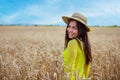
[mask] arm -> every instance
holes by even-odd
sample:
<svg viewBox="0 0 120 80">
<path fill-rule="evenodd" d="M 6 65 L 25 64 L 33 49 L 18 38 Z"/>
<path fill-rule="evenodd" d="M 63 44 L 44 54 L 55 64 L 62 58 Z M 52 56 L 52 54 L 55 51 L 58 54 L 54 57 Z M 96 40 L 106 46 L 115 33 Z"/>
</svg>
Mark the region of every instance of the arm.
<svg viewBox="0 0 120 80">
<path fill-rule="evenodd" d="M 68 68 L 68 72 L 71 72 L 72 75 L 74 75 L 75 67 L 75 62 L 77 55 L 77 50 L 78 44 L 76 40 L 74 39 L 72 40 L 70 40 L 67 47 L 65 51 L 65 54 L 67 54 L 67 63 L 66 67 Z"/>
</svg>

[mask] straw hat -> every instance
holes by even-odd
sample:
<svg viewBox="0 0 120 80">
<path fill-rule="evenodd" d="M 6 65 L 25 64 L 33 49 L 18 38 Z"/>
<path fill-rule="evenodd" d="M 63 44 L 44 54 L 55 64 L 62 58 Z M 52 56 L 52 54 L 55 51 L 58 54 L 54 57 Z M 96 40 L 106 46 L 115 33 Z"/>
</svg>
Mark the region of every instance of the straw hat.
<svg viewBox="0 0 120 80">
<path fill-rule="evenodd" d="M 87 18 L 83 15 L 79 13 L 74 13 L 71 17 L 63 16 L 62 17 L 63 21 L 67 24 L 68 24 L 69 19 L 73 19 L 83 24 L 86 28 L 88 32 L 92 30 L 92 29 L 87 26 Z"/>
</svg>

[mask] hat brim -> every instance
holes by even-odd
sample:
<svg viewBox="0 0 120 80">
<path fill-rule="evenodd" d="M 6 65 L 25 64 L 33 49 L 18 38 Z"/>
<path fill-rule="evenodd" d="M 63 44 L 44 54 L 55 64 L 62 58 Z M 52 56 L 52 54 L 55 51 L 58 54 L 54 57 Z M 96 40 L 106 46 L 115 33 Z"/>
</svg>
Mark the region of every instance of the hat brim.
<svg viewBox="0 0 120 80">
<path fill-rule="evenodd" d="M 63 21 L 67 24 L 69 23 L 67 22 L 71 19 L 75 20 L 83 24 L 86 28 L 88 32 L 93 30 L 87 26 L 84 22 L 79 20 L 76 18 L 64 16 L 62 16 Z"/>
</svg>

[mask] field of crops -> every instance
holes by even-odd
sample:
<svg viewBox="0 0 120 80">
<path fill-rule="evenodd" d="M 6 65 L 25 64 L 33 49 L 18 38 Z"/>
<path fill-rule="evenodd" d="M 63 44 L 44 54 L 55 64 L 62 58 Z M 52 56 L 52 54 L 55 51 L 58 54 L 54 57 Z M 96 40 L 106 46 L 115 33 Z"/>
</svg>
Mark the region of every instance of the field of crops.
<svg viewBox="0 0 120 80">
<path fill-rule="evenodd" d="M 68 75 L 64 75 L 63 68 L 63 64 L 62 53 L 64 49 L 64 41 L 65 27 L 0 27 L 0 80 L 68 80 Z M 93 31 L 89 33 L 89 38 L 91 43 L 92 49 L 92 51 L 93 61 L 91 65 L 90 76 L 92 80 L 120 80 L 120 28 L 93 28 Z"/>
</svg>

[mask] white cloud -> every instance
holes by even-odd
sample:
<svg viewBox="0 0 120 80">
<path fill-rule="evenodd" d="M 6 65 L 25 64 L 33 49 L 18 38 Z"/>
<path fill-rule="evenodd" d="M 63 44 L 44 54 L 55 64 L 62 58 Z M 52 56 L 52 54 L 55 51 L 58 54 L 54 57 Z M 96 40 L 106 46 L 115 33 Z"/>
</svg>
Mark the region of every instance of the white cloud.
<svg viewBox="0 0 120 80">
<path fill-rule="evenodd" d="M 61 3 L 62 0 L 56 0 L 52 1 L 50 0 L 46 0 L 45 3 L 46 4 L 39 5 L 39 2 L 38 4 L 30 5 L 21 10 L 18 10 L 14 12 L 11 14 L 5 15 L 7 16 L 2 16 L 2 18 L 0 18 L 0 23 L 25 23 L 32 24 L 30 23 L 35 24 L 56 24 L 60 22 L 63 22 L 61 18 L 63 15 L 66 16 L 70 16 L 75 12 L 80 12 L 84 14 L 88 17 L 90 18 L 103 17 L 107 17 L 115 15 L 119 15 L 120 13 L 120 7 L 119 3 L 114 2 L 112 3 L 106 3 L 108 2 L 102 3 L 104 2 L 99 3 L 100 1 L 98 2 L 96 1 L 92 3 L 86 5 L 89 5 L 87 6 L 83 6 L 83 4 L 79 6 L 79 5 L 76 6 L 75 4 L 63 5 Z"/>
<path fill-rule="evenodd" d="M 107 16 L 111 16 L 120 14 L 120 5 L 115 4 L 111 3 L 106 4 L 108 3 L 103 3 L 99 4 L 99 3 L 95 6 L 93 7 L 95 8 L 86 9 L 88 10 L 84 13 L 87 13 L 88 16 L 91 17 L 104 16 L 102 17 Z M 90 12 L 90 10 L 91 10 L 91 11 Z"/>
<path fill-rule="evenodd" d="M 16 19 L 20 14 L 19 13 L 15 13 L 15 14 L 4 16 L 0 19 L 1 22 L 4 23 L 9 23 L 7 24 L 14 22 L 15 21 L 15 17 Z"/>
<path fill-rule="evenodd" d="M 19 10 L 13 13 L 6 16 L 3 16 L 0 21 L 2 21 L 2 23 L 12 24 L 13 23 L 20 23 L 35 24 L 55 24 L 59 22 L 60 22 L 61 16 L 62 16 L 61 13 L 56 13 L 56 14 L 53 12 L 47 12 L 51 10 L 46 11 L 44 7 L 43 9 L 43 6 L 39 5 L 31 5 L 25 8 L 23 9 L 25 10 Z M 26 21 L 27 18 L 28 21 Z M 20 21 L 21 19 L 22 21 L 23 22 Z"/>
<path fill-rule="evenodd" d="M 19 10 L 15 12 L 14 12 L 11 14 L 5 15 L 7 16 L 2 16 L 2 18 L 0 19 L 2 22 L 3 23 L 9 23 L 7 24 L 11 23 L 15 23 L 17 19 L 22 19 L 22 17 L 24 21 L 24 18 L 36 17 L 40 18 L 42 15 L 40 14 L 43 14 L 40 6 L 36 5 L 32 5 L 27 7 L 23 10 Z M 33 21 L 32 19 L 31 21 Z M 25 22 L 26 22 L 26 21 L 25 20 Z M 30 23 L 31 23 L 31 22 L 30 21 Z"/>
</svg>

